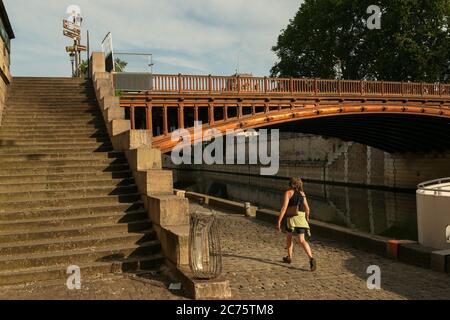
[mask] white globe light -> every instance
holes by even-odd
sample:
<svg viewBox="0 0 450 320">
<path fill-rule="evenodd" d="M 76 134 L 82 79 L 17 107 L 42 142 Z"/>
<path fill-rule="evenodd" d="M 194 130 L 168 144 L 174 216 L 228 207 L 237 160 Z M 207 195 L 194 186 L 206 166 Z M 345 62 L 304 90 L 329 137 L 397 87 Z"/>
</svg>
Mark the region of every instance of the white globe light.
<svg viewBox="0 0 450 320">
<path fill-rule="evenodd" d="M 79 6 L 77 5 L 71 5 L 67 8 L 66 12 L 72 17 L 82 16 L 81 15 L 81 10 Z"/>
</svg>

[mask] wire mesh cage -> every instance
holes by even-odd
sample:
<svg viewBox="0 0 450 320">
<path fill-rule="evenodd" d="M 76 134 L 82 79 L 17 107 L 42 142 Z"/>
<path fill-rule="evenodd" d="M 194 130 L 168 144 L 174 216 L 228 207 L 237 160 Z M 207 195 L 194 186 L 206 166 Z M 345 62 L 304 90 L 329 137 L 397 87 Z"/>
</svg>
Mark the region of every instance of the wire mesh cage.
<svg viewBox="0 0 450 320">
<path fill-rule="evenodd" d="M 195 278 L 203 280 L 209 280 L 214 279 L 220 276 L 222 272 L 222 257 L 218 222 L 215 212 L 208 211 L 197 211 L 191 215 L 190 220 L 189 258 L 191 271 L 192 271 Z"/>
</svg>

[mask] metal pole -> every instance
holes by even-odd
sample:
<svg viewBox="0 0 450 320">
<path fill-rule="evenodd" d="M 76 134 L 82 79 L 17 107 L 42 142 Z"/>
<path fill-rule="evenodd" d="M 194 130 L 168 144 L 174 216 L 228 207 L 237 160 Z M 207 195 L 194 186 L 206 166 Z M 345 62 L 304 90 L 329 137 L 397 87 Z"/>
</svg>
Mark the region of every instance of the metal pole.
<svg viewBox="0 0 450 320">
<path fill-rule="evenodd" d="M 74 77 L 77 77 L 78 71 L 78 64 L 79 66 L 78 58 L 79 60 L 78 52 L 74 52 L 75 58 L 75 64 Z M 77 40 L 74 40 L 74 47 L 76 48 L 78 43 Z"/>
<path fill-rule="evenodd" d="M 71 64 L 72 68 L 72 72 L 71 76 L 74 77 L 74 61 L 72 57 L 70 55 Z"/>
<path fill-rule="evenodd" d="M 87 70 L 87 77 L 89 78 L 91 77 L 90 66 L 90 39 L 89 30 L 87 30 L 87 65 L 88 63 Z"/>
</svg>

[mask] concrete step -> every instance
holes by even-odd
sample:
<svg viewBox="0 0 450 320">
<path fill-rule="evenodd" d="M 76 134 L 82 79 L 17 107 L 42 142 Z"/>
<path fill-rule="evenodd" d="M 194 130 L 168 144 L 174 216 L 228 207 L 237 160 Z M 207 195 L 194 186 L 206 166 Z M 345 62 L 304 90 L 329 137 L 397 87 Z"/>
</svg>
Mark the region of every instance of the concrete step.
<svg viewBox="0 0 450 320">
<path fill-rule="evenodd" d="M 96 99 L 95 93 L 77 93 L 71 90 L 66 91 L 68 92 L 61 92 L 57 94 L 47 94 L 25 93 L 22 92 L 18 93 L 11 93 L 8 97 L 6 101 L 8 102 L 19 101 L 25 101 L 31 103 L 36 102 L 59 101 L 67 101 L 92 100 Z"/>
<path fill-rule="evenodd" d="M 4 143 L 4 141 L 0 135 L 0 151 L 20 151 L 35 152 L 35 150 L 44 150 L 48 151 L 53 150 L 62 150 L 85 149 L 90 148 L 94 150 L 101 147 L 111 147 L 110 141 L 103 142 L 91 141 L 88 140 L 84 142 L 75 142 L 69 143 L 53 142 L 53 138 L 49 137 L 48 141 L 38 144 L 31 142 L 25 141 L 21 141 L 16 143 L 12 141 L 8 144 Z"/>
<path fill-rule="evenodd" d="M 69 83 L 89 83 L 90 79 L 77 78 L 67 77 L 42 77 L 22 76 L 14 76 L 12 82 L 12 83 L 23 82 L 33 82 L 44 81 L 62 83 L 68 82 Z"/>
<path fill-rule="evenodd" d="M 93 82 L 89 79 L 80 79 L 58 78 L 36 78 L 32 77 L 32 78 L 28 77 L 24 78 L 25 77 L 14 77 L 11 82 L 12 87 L 13 86 L 17 86 L 27 84 L 33 84 L 46 83 L 54 85 L 80 85 L 91 86 Z"/>
<path fill-rule="evenodd" d="M 109 205 L 102 205 L 98 206 L 94 205 L 84 206 L 79 206 L 70 208 L 64 207 L 59 207 L 48 209 L 44 209 L 28 210 L 7 212 L 0 215 L 0 221 L 5 222 L 11 221 L 45 219 L 61 219 L 70 218 L 74 216 L 86 216 L 95 217 L 96 215 L 113 214 L 124 214 L 144 211 L 142 201 L 135 201 L 137 202 Z"/>
<path fill-rule="evenodd" d="M 11 87 L 7 96 L 9 99 L 22 98 L 24 99 L 27 98 L 31 100 L 34 98 L 44 99 L 46 98 L 69 97 L 67 98 L 77 97 L 81 97 L 85 96 L 90 97 L 95 97 L 95 92 L 92 87 L 76 86 L 61 86 L 57 88 L 49 88 L 49 86 L 35 86 L 30 88 L 22 87 Z"/>
<path fill-rule="evenodd" d="M 10 147 L 15 146 L 40 147 L 44 146 L 49 147 L 63 147 L 69 145 L 88 145 L 97 143 L 100 144 L 110 144 L 110 139 L 106 134 L 102 137 L 87 138 L 83 136 L 82 138 L 56 138 L 47 136 L 46 138 L 42 137 L 37 138 L 32 136 L 24 138 L 14 137 L 6 135 L 0 135 L 0 147 Z"/>
<path fill-rule="evenodd" d="M 150 241 L 150 242 L 139 244 L 126 244 L 111 246 L 99 246 L 94 248 L 82 249 L 50 253 L 17 255 L 12 257 L 0 257 L 0 270 L 10 270 L 48 266 L 63 266 L 67 267 L 72 265 L 76 265 L 93 262 L 97 262 L 119 261 L 131 257 L 157 254 L 160 250 L 160 243 L 157 241 Z"/>
<path fill-rule="evenodd" d="M 49 96 L 61 94 L 67 94 L 72 93 L 76 95 L 80 95 L 86 93 L 95 93 L 93 86 L 79 85 L 59 85 L 37 84 L 29 86 L 23 85 L 11 85 L 10 90 L 8 96 L 15 97 L 13 96 L 24 94 L 29 94 L 30 97 L 34 94 L 43 96 L 47 95 Z"/>
<path fill-rule="evenodd" d="M 14 112 L 23 114 L 27 112 L 31 114 L 37 113 L 46 114 L 50 114 L 53 112 L 56 114 L 66 114 L 99 111 L 100 109 L 98 106 L 97 102 L 87 103 L 73 103 L 69 104 L 56 102 L 57 103 L 51 103 L 47 102 L 42 104 L 26 103 L 18 103 L 14 104 L 10 103 L 7 104 L 7 108 L 8 112 Z"/>
<path fill-rule="evenodd" d="M 60 227 L 52 227 L 47 229 L 35 230 L 31 232 L 26 231 L 0 232 L 0 246 L 4 246 L 23 242 L 38 241 L 53 241 L 78 237 L 94 237 L 118 235 L 125 235 L 131 233 L 135 233 L 148 234 L 152 229 L 152 224 L 147 220 L 140 220 L 124 224 L 112 223 L 97 224 L 90 226 Z"/>
<path fill-rule="evenodd" d="M 62 88 L 67 88 L 92 87 L 92 84 L 88 82 L 78 82 L 56 81 L 34 81 L 36 80 L 31 81 L 13 80 L 11 84 L 11 88 L 19 89 L 42 88 L 48 88 L 50 92 L 53 87 L 54 90 Z"/>
<path fill-rule="evenodd" d="M 0 179 L 10 176 L 37 175 L 62 174 L 94 174 L 98 172 L 107 173 L 112 173 L 129 170 L 128 163 L 124 160 L 113 160 L 108 162 L 98 161 L 73 161 L 69 163 L 65 162 L 62 166 L 57 162 L 57 166 L 54 167 L 43 164 L 28 164 L 25 168 L 24 165 L 19 163 L 17 166 L 9 165 L 9 168 L 5 168 L 4 164 L 0 165 Z"/>
<path fill-rule="evenodd" d="M 94 115 L 101 116 L 101 110 L 98 106 L 94 106 L 86 105 L 82 107 L 80 106 L 73 106 L 55 105 L 54 107 L 44 106 L 35 106 L 31 107 L 27 106 L 16 106 L 8 105 L 5 112 L 5 115 L 36 115 L 45 117 L 60 116 L 76 117 L 82 115 Z"/>
<path fill-rule="evenodd" d="M 43 88 L 48 89 L 41 92 L 46 92 L 50 94 L 58 93 L 62 90 L 67 89 L 79 89 L 83 88 L 88 89 L 93 89 L 92 83 L 68 83 L 60 82 L 62 83 L 54 82 L 21 82 L 23 83 L 16 82 L 12 82 L 11 86 L 11 90 L 17 91 L 24 90 L 34 90 Z"/>
<path fill-rule="evenodd" d="M 6 104 L 8 110 L 14 110 L 22 112 L 28 112 L 32 113 L 37 112 L 76 112 L 96 110 L 100 109 L 96 101 L 88 102 L 68 102 L 62 101 L 60 102 L 51 102 L 41 103 L 29 102 L 13 103 L 9 102 Z"/>
<path fill-rule="evenodd" d="M 84 126 L 88 124 L 95 124 L 104 123 L 103 119 L 99 117 L 90 117 L 86 119 L 81 119 L 77 117 L 69 117 L 65 119 L 55 119 L 57 118 L 49 119 L 12 119 L 6 116 L 3 122 L 2 120 L 2 126 L 8 127 L 9 126 L 22 126 L 26 124 L 34 126 L 39 125 L 53 126 L 57 126 L 61 124 L 68 124 L 73 126 L 77 125 L 78 126 Z"/>
<path fill-rule="evenodd" d="M 60 90 L 74 88 L 72 89 L 83 88 L 93 88 L 92 83 L 81 83 L 83 82 L 75 83 L 63 82 L 51 81 L 53 82 L 39 81 L 28 82 L 22 81 L 12 81 L 10 88 L 16 90 L 22 90 L 42 89 L 40 88 L 47 89 L 46 92 L 58 91 Z"/>
<path fill-rule="evenodd" d="M 94 197 L 92 196 L 88 197 L 52 199 L 35 199 L 28 201 L 17 201 L 3 202 L 0 208 L 0 213 L 3 213 L 15 211 L 22 211 L 26 209 L 30 210 L 45 209 L 49 209 L 59 207 L 63 207 L 88 206 L 92 205 L 96 206 L 107 205 L 113 205 L 123 203 L 132 203 L 140 200 L 140 195 L 136 193 L 136 194 L 106 195 Z"/>
<path fill-rule="evenodd" d="M 151 229 L 146 233 L 132 233 L 98 237 L 94 236 L 68 238 L 66 239 L 55 239 L 36 241 L 31 241 L 0 245 L 0 256 L 9 256 L 13 257 L 17 255 L 31 254 L 43 254 L 47 252 L 55 252 L 76 249 L 83 249 L 94 248 L 100 246 L 104 247 L 108 245 L 112 246 L 123 245 L 131 245 L 149 242 L 157 240 L 155 234 Z"/>
<path fill-rule="evenodd" d="M 43 124 L 49 126 L 64 124 L 82 125 L 91 124 L 104 123 L 103 117 L 99 116 L 84 116 L 80 117 L 76 116 L 76 117 L 44 118 L 18 118 L 6 115 L 3 117 L 2 126 L 6 127 L 11 126 L 15 126 L 25 124 L 27 123 L 33 125 L 38 125 Z"/>
<path fill-rule="evenodd" d="M 79 126 L 67 124 L 63 123 L 58 125 L 52 125 L 50 126 L 45 124 L 41 125 L 34 123 L 31 124 L 28 129 L 25 125 L 5 125 L 0 127 L 0 133 L 4 132 L 13 133 L 16 131 L 25 134 L 32 134 L 45 132 L 54 133 L 74 132 L 77 133 L 90 133 L 93 131 L 96 133 L 107 133 L 105 123 L 100 121 L 98 124 L 88 124 Z"/>
<path fill-rule="evenodd" d="M 135 270 L 159 267 L 163 260 L 160 244 L 156 237 L 124 154 L 113 152 L 101 111 L 97 104 L 94 90 L 90 82 L 59 78 L 14 78 L 9 94 L 7 108 L 0 131 L 0 285 L 52 279 L 60 276 L 66 280 L 66 268 L 70 265 L 78 265 L 87 273 Z"/>
<path fill-rule="evenodd" d="M 27 114 L 14 114 L 6 113 L 4 115 L 2 124 L 7 123 L 20 122 L 24 122 L 24 121 L 28 122 L 32 121 L 33 122 L 46 122 L 44 123 L 52 122 L 71 121 L 73 120 L 86 122 L 98 120 L 102 120 L 100 113 L 96 114 L 80 114 L 68 115 L 64 114 L 52 115 L 51 114 L 47 115 L 41 115 L 37 114 L 33 115 Z"/>
<path fill-rule="evenodd" d="M 42 130 L 46 129 L 51 130 L 57 129 L 55 130 L 66 129 L 95 129 L 93 128 L 101 129 L 105 128 L 105 123 L 101 121 L 97 121 L 94 123 L 81 123 L 77 124 L 76 122 L 70 123 L 72 122 L 68 122 L 62 123 L 64 122 L 50 124 L 40 123 L 29 123 L 5 124 L 4 127 L 5 129 L 14 130 L 29 129 L 29 131 L 38 130 Z"/>
<path fill-rule="evenodd" d="M 2 132 L 0 127 L 0 138 L 5 140 L 10 139 L 17 141 L 45 141 L 46 143 L 50 141 L 55 142 L 70 140 L 77 141 L 77 140 L 96 139 L 109 139 L 109 135 L 105 131 L 99 130 L 93 133 L 77 132 L 74 133 L 71 131 L 65 133 L 60 136 L 51 135 L 47 132 L 48 133 L 28 133 L 23 131 L 19 133 L 15 132 Z"/>
<path fill-rule="evenodd" d="M 158 253 L 153 255 L 147 255 L 144 257 L 134 257 L 123 259 L 117 261 L 103 262 L 96 262 L 83 264 L 79 264 L 81 271 L 82 277 L 96 276 L 96 275 L 112 273 L 135 272 L 142 270 L 157 270 L 164 261 L 163 255 Z M 0 272 L 0 286 L 14 285 L 57 280 L 61 281 L 61 283 L 65 283 L 67 280 L 67 266 L 46 266 L 42 267 L 23 269 L 19 269 L 12 271 L 6 271 Z"/>
<path fill-rule="evenodd" d="M 12 109 L 8 109 L 4 114 L 4 119 L 12 119 L 25 120 L 29 119 L 34 120 L 57 119 L 55 120 L 64 119 L 73 119 L 78 118 L 83 120 L 89 118 L 95 118 L 97 117 L 102 118 L 102 114 L 99 108 L 94 109 L 88 109 L 85 111 L 72 111 L 64 110 L 42 111 L 44 110 L 31 111 L 27 110 L 23 111 Z"/>
<path fill-rule="evenodd" d="M 62 128 L 54 129 L 44 129 L 46 128 L 31 129 L 27 130 L 27 129 L 23 127 L 19 128 L 12 128 L 0 127 L 0 138 L 3 134 L 8 135 L 16 134 L 15 135 L 41 136 L 44 135 L 57 138 L 61 137 L 65 137 L 73 135 L 78 135 L 82 134 L 88 136 L 99 135 L 103 135 L 107 134 L 105 128 L 74 128 L 76 129 L 70 128 L 66 129 Z"/>
<path fill-rule="evenodd" d="M 45 110 L 57 109 L 60 108 L 66 110 L 81 110 L 91 108 L 98 105 L 96 100 L 91 98 L 92 99 L 64 99 L 46 100 L 48 101 L 40 100 L 31 100 L 33 101 L 25 100 L 7 100 L 6 105 L 11 108 L 24 111 L 28 110 L 33 111 L 42 109 Z"/>
<path fill-rule="evenodd" d="M 0 155 L 4 155 L 39 154 L 41 153 L 46 154 L 56 154 L 54 153 L 62 154 L 85 153 L 89 153 L 108 152 L 112 151 L 112 146 L 110 142 L 106 143 L 79 144 L 73 144 L 71 149 L 70 144 L 65 147 L 60 145 L 49 145 L 23 146 L 19 145 L 11 146 L 0 146 Z"/>
<path fill-rule="evenodd" d="M 5 110 L 5 116 L 13 116 L 36 117 L 74 117 L 92 115 L 101 115 L 100 108 L 97 106 L 91 106 L 84 108 L 87 110 L 69 110 L 65 108 L 50 108 L 47 112 L 45 109 L 31 110 L 27 109 L 23 110 L 17 109 L 13 107 L 7 106 Z"/>
<path fill-rule="evenodd" d="M 104 136 L 108 134 L 106 127 L 102 128 L 100 123 L 98 127 L 92 126 L 68 128 L 69 127 L 64 128 L 63 126 L 55 128 L 49 128 L 45 131 L 45 127 L 39 127 L 31 128 L 28 130 L 24 127 L 15 127 L 5 126 L 0 128 L 0 138 L 3 136 L 7 137 L 8 136 L 23 137 L 21 136 L 34 137 L 41 137 L 44 135 L 51 139 L 68 138 L 72 138 L 72 136 L 77 136 L 84 135 L 83 139 L 84 138 L 93 137 L 100 135 Z"/>
<path fill-rule="evenodd" d="M 52 98 L 42 99 L 32 99 L 15 97 L 14 99 L 9 99 L 6 101 L 6 105 L 11 106 L 23 105 L 26 106 L 28 105 L 30 108 L 42 106 L 46 107 L 55 106 L 62 106 L 75 105 L 72 107 L 78 106 L 82 107 L 91 106 L 88 104 L 93 104 L 97 101 L 94 97 L 73 98 L 67 99 L 69 98 L 58 98 L 50 99 Z"/>
<path fill-rule="evenodd" d="M 85 95 L 91 96 L 96 94 L 92 87 L 82 86 L 58 86 L 38 85 L 35 86 L 26 87 L 18 86 L 11 86 L 8 94 L 8 98 L 23 97 L 31 98 L 36 97 L 44 98 L 47 97 L 56 97 L 60 96 L 77 97 Z"/>
<path fill-rule="evenodd" d="M 95 90 L 88 90 L 85 88 L 66 88 L 68 89 L 61 88 L 57 90 L 53 89 L 53 91 L 46 90 L 45 88 L 35 88 L 32 90 L 26 90 L 19 88 L 12 88 L 7 98 L 10 100 L 24 100 L 31 101 L 40 100 L 44 100 L 69 99 L 95 98 Z"/>
<path fill-rule="evenodd" d="M 89 90 L 93 91 L 94 89 L 93 85 L 86 83 L 54 83 L 37 82 L 33 83 L 12 83 L 10 87 L 10 92 L 19 93 L 24 91 L 27 92 L 37 92 L 43 94 L 53 95 L 58 94 L 62 92 L 66 92 L 70 90 L 84 90 L 88 91 Z"/>
<path fill-rule="evenodd" d="M 36 123 L 31 123 L 27 131 L 27 128 L 24 124 L 20 125 L 5 125 L 0 127 L 0 133 L 4 132 L 13 133 L 16 131 L 25 134 L 30 134 L 46 132 L 53 133 L 75 132 L 76 133 L 85 133 L 103 131 L 99 133 L 107 133 L 105 122 L 100 121 L 96 124 L 74 125 L 70 125 L 70 122 L 61 123 L 61 124 L 48 125 Z"/>
<path fill-rule="evenodd" d="M 111 154 L 112 148 L 105 148 L 104 150 L 100 150 L 97 152 L 93 152 L 87 149 L 85 150 L 81 149 L 69 151 L 64 151 L 64 153 L 56 151 L 52 153 L 51 151 L 45 151 L 32 153 L 0 154 L 0 169 L 11 168 L 19 168 L 23 167 L 25 168 L 37 165 L 41 167 L 52 166 L 64 166 L 73 165 L 77 162 L 80 166 L 90 164 L 100 164 L 100 161 L 115 160 Z M 116 159 L 119 160 L 123 159 Z"/>
<path fill-rule="evenodd" d="M 10 97 L 21 96 L 21 95 L 30 97 L 37 96 L 50 96 L 67 95 L 71 94 L 77 96 L 85 94 L 94 94 L 95 92 L 93 86 L 73 85 L 66 85 L 62 86 L 50 85 L 19 86 L 11 85 L 8 96 Z"/>
<path fill-rule="evenodd" d="M 50 100 L 62 99 L 66 99 L 91 98 L 95 98 L 95 91 L 87 91 L 84 89 L 68 89 L 58 90 L 58 92 L 49 92 L 45 90 L 38 90 L 32 91 L 26 90 L 28 91 L 18 89 L 14 89 L 9 92 L 8 99 L 12 100 L 19 99 L 30 101 L 51 99 Z"/>
<path fill-rule="evenodd" d="M 23 184 L 39 184 L 43 185 L 65 183 L 69 182 L 72 183 L 76 183 L 98 181 L 100 182 L 109 180 L 120 181 L 125 179 L 132 178 L 132 173 L 129 169 L 124 171 L 114 172 L 104 172 L 98 171 L 91 173 L 83 173 L 75 174 L 71 173 L 63 174 L 53 174 L 31 175 L 0 176 L 0 188 L 6 189 L 8 185 Z M 27 188 L 31 188 L 33 186 L 27 186 Z"/>
<path fill-rule="evenodd" d="M 24 232 L 40 232 L 43 230 L 48 230 L 56 228 L 86 228 L 98 225 L 113 224 L 127 224 L 135 222 L 143 221 L 147 219 L 147 212 L 144 210 L 128 213 L 123 213 L 113 214 L 109 213 L 86 216 L 78 216 L 59 218 L 38 219 L 1 221 L 0 224 L 0 234 Z M 0 247 L 0 256 L 2 255 Z"/>
<path fill-rule="evenodd" d="M 133 194 L 138 193 L 137 186 L 133 184 L 134 185 L 122 186 L 114 186 L 96 187 L 68 189 L 27 191 L 21 192 L 12 192 L 0 193 L 0 204 L 7 206 L 10 202 L 27 201 L 31 202 L 38 201 L 42 201 L 52 199 L 54 200 L 59 199 L 69 200 L 75 198 L 84 198 L 100 196 L 117 196 L 127 194 Z"/>
<path fill-rule="evenodd" d="M 113 179 L 109 176 L 102 179 L 80 180 L 53 181 L 35 182 L 25 182 L 21 181 L 18 183 L 12 183 L 10 178 L 2 178 L 0 181 L 0 193 L 11 192 L 17 192 L 25 190 L 28 192 L 51 190 L 60 190 L 75 189 L 99 187 L 127 186 L 134 185 L 134 180 L 131 175 L 124 179 Z"/>
<path fill-rule="evenodd" d="M 82 89 L 82 88 L 89 89 L 93 90 L 94 88 L 92 84 L 87 82 L 83 83 L 60 83 L 62 84 L 54 83 L 50 84 L 40 83 L 35 82 L 32 86 L 17 83 L 13 82 L 12 84 L 11 82 L 11 89 L 14 90 L 36 90 L 36 88 L 46 87 L 47 88 L 58 88 L 57 92 L 58 92 L 63 89 L 67 88 Z"/>
<path fill-rule="evenodd" d="M 93 85 L 86 83 L 68 83 L 46 82 L 41 82 L 25 83 L 27 82 L 20 83 L 16 82 L 11 84 L 10 88 L 15 91 L 24 90 L 40 90 L 43 92 L 47 92 L 50 94 L 54 92 L 58 92 L 62 90 L 79 89 L 93 89 Z"/>
<path fill-rule="evenodd" d="M 63 87 L 59 87 L 57 91 L 53 90 L 53 91 L 40 90 L 44 86 L 32 87 L 11 86 L 9 92 L 9 96 L 13 97 L 17 95 L 36 96 L 44 97 L 45 96 L 70 95 L 70 94 L 78 96 L 79 95 L 87 95 L 91 94 L 95 95 L 95 91 L 94 91 L 93 87 L 85 86 L 77 86 Z"/>
<path fill-rule="evenodd" d="M 47 96 L 52 97 L 63 95 L 81 96 L 88 94 L 95 94 L 95 90 L 92 86 L 74 85 L 64 85 L 60 86 L 54 85 L 44 85 L 25 86 L 16 86 L 12 85 L 7 96 L 11 98 L 19 96 L 29 97 L 38 96 L 43 97 Z"/>
<path fill-rule="evenodd" d="M 0 134 L 0 146 L 29 146 L 31 147 L 43 145 L 64 146 L 70 144 L 82 144 L 80 145 L 91 143 L 102 143 L 106 144 L 111 142 L 110 141 L 108 136 L 90 138 L 85 136 L 78 138 L 71 138 L 70 136 L 67 138 L 54 138 L 47 136 L 47 138 L 41 137 L 36 137 L 38 138 L 32 136 L 28 137 L 14 137 L 10 135 L 4 135 Z"/>
</svg>

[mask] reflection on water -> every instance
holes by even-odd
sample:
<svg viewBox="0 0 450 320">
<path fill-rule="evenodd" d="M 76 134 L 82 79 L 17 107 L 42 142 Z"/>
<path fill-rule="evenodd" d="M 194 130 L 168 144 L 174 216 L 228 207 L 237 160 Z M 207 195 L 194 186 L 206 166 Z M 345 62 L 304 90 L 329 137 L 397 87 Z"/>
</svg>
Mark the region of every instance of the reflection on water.
<svg viewBox="0 0 450 320">
<path fill-rule="evenodd" d="M 417 240 L 416 198 L 414 192 L 397 192 L 374 189 L 329 185 L 317 183 L 305 183 L 305 190 L 308 196 L 312 212 L 312 218 L 321 221 L 330 223 L 373 234 L 399 239 Z M 260 207 L 280 210 L 283 198 L 283 190 L 287 189 L 288 180 L 275 179 L 262 183 L 251 178 L 246 182 L 241 176 L 238 183 L 236 176 L 225 175 L 204 172 L 200 174 L 177 174 L 178 179 L 175 187 L 236 201 L 248 201 Z"/>
</svg>

